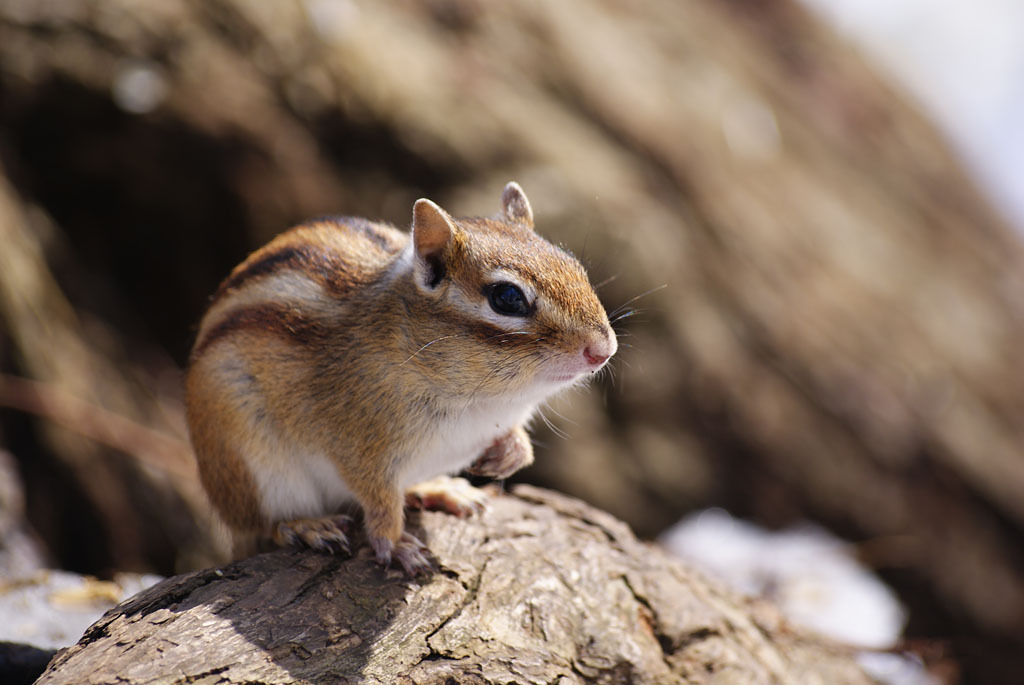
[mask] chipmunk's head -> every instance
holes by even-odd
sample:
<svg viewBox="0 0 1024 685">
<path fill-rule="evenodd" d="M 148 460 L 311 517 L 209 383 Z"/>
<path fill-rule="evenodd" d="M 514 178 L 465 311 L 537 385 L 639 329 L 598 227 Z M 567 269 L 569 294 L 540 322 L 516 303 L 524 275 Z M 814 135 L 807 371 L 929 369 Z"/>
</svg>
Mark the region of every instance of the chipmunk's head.
<svg viewBox="0 0 1024 685">
<path fill-rule="evenodd" d="M 616 336 L 581 264 L 571 255 L 540 237 L 534 230 L 532 208 L 522 189 L 514 181 L 504 188 L 501 214 L 495 218 L 454 218 L 430 200 L 422 199 L 415 203 L 411 250 L 417 295 L 427 314 L 429 337 L 417 343 L 430 346 L 417 355 L 420 364 L 438 374 L 438 380 L 450 382 L 449 392 L 461 396 L 495 397 L 508 394 L 537 401 L 600 370 L 617 350 Z"/>
</svg>

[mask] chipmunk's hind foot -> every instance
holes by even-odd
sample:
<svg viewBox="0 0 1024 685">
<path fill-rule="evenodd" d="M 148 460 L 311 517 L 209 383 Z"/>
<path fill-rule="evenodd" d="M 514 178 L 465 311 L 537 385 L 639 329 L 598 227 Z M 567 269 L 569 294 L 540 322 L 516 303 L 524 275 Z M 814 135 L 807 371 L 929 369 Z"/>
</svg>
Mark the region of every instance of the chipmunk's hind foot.
<svg viewBox="0 0 1024 685">
<path fill-rule="evenodd" d="M 354 523 L 352 517 L 345 515 L 336 515 L 331 517 L 298 519 L 279 523 L 275 526 L 272 538 L 280 546 L 303 547 L 327 553 L 350 555 L 350 546 L 348 532 Z"/>
<path fill-rule="evenodd" d="M 485 510 L 488 494 L 482 490 L 473 486 L 465 478 L 440 476 L 408 488 L 405 494 L 405 503 L 408 508 L 432 511 L 442 511 L 460 517 L 480 513 Z"/>
</svg>

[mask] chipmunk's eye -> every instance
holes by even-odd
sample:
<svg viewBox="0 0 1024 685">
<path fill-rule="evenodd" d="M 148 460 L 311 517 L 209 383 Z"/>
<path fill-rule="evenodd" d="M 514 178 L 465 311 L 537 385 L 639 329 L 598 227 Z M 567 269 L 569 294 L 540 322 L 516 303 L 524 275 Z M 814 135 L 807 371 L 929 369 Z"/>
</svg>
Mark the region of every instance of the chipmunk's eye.
<svg viewBox="0 0 1024 685">
<path fill-rule="evenodd" d="M 487 295 L 490 306 L 496 313 L 508 316 L 527 316 L 530 312 L 530 307 L 522 290 L 514 284 L 505 282 L 500 282 L 487 287 Z"/>
</svg>

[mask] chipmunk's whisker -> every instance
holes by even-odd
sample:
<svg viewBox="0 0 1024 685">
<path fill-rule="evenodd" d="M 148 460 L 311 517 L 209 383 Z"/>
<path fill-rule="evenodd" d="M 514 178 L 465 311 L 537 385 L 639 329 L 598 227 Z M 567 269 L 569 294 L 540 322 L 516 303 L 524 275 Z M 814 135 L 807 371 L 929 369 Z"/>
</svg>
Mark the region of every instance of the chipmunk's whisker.
<svg viewBox="0 0 1024 685">
<path fill-rule="evenodd" d="M 614 326 L 618 323 L 625 319 L 629 318 L 633 316 L 637 313 L 637 310 L 630 309 L 620 313 L 616 315 L 609 320 L 610 325 Z"/>
<path fill-rule="evenodd" d="M 633 302 L 641 298 L 649 295 L 668 287 L 668 284 L 662 284 L 633 297 L 619 305 L 611 314 L 609 318 L 612 319 L 626 307 Z"/>
<path fill-rule="evenodd" d="M 569 438 L 568 433 L 556 426 L 545 414 L 542 407 L 537 407 L 537 413 L 548 428 L 559 438 L 564 440 Z"/>
<path fill-rule="evenodd" d="M 426 349 L 436 343 L 443 340 L 458 337 L 462 337 L 463 334 L 451 334 L 449 335 L 441 336 L 430 341 L 422 346 L 406 359 L 397 366 L 402 366 L 404 365 Z"/>
<path fill-rule="evenodd" d="M 577 426 L 580 424 L 573 420 L 568 418 L 559 412 L 552 406 L 550 404 L 545 406 L 558 417 L 564 421 L 572 425 Z"/>
</svg>

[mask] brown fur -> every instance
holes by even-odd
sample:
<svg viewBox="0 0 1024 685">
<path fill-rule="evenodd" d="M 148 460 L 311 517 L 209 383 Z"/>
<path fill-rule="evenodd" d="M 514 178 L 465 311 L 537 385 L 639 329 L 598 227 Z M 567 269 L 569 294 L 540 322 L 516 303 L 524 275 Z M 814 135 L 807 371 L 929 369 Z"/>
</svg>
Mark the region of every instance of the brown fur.
<svg viewBox="0 0 1024 685">
<path fill-rule="evenodd" d="M 359 286 L 367 283 L 376 273 L 374 268 L 392 258 L 405 242 L 404 236 L 391 227 L 356 218 L 339 217 L 315 220 L 298 226 L 282 234 L 243 261 L 219 287 L 211 301 L 217 301 L 227 293 L 238 289 L 250 280 L 285 270 L 299 271 L 318 282 L 334 296 L 343 297 Z M 352 261 L 351 256 L 355 253 L 362 253 L 367 260 Z"/>
<path fill-rule="evenodd" d="M 201 384 L 196 382 L 197 374 L 189 374 L 186 387 L 189 400 L 187 404 L 187 416 L 193 443 L 196 449 L 200 478 L 204 488 L 211 497 L 211 501 L 227 526 L 237 530 L 258 530 L 265 523 L 260 513 L 255 482 L 252 475 L 238 453 L 226 440 L 231 436 L 228 427 L 217 423 L 225 414 L 224 408 L 219 406 L 215 398 L 208 396 Z"/>
<path fill-rule="evenodd" d="M 304 345 L 323 344 L 328 333 L 320 322 L 288 308 L 270 304 L 265 304 L 240 309 L 232 312 L 221 320 L 201 338 L 197 341 L 192 355 L 200 355 L 211 345 L 222 339 L 240 331 L 261 332 L 283 338 L 287 338 L 297 344 Z"/>
</svg>

